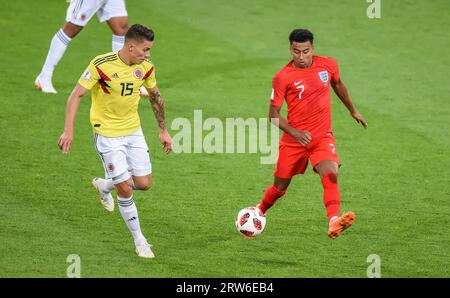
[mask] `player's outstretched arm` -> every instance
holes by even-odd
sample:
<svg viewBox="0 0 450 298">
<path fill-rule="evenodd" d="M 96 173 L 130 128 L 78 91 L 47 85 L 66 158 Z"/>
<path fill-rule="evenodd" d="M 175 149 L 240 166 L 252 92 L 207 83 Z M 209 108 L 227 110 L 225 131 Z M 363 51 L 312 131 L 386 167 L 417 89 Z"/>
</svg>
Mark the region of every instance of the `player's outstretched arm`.
<svg viewBox="0 0 450 298">
<path fill-rule="evenodd" d="M 270 121 L 275 125 L 279 127 L 280 129 L 294 137 L 301 145 L 306 146 L 310 143 L 312 139 L 311 135 L 308 131 L 304 131 L 298 130 L 289 125 L 288 121 L 283 117 L 280 114 L 280 108 L 276 107 L 277 106 L 270 105 L 269 116 Z"/>
<path fill-rule="evenodd" d="M 69 152 L 73 139 L 73 133 L 76 115 L 81 97 L 85 95 L 88 90 L 77 83 L 70 96 L 69 97 L 66 108 L 66 112 L 64 132 L 60 137 L 58 141 L 58 145 L 64 154 L 66 154 Z"/>
<path fill-rule="evenodd" d="M 160 133 L 159 134 L 161 143 L 167 155 L 172 151 L 173 142 L 168 132 L 165 120 L 164 102 L 157 86 L 152 87 L 154 88 L 149 89 L 149 99 L 154 113 L 160 129 Z"/>
<path fill-rule="evenodd" d="M 332 81 L 331 84 L 333 89 L 336 94 L 347 108 L 351 114 L 352 117 L 365 128 L 367 128 L 368 124 L 367 122 L 362 116 L 356 108 L 351 100 L 346 87 L 343 82 L 339 79 L 339 81 L 335 82 Z"/>
</svg>

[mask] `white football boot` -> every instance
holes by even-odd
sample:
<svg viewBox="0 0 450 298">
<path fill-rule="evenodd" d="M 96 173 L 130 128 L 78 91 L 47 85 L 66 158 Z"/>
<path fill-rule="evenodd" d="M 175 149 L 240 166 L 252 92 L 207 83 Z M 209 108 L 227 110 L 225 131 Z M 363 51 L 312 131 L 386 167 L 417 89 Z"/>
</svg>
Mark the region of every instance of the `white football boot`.
<svg viewBox="0 0 450 298">
<path fill-rule="evenodd" d="M 145 238 L 141 238 L 136 241 L 135 240 L 136 252 L 139 257 L 148 258 L 154 258 L 155 256 L 151 248 L 153 246 L 149 244 Z"/>
<path fill-rule="evenodd" d="M 40 74 L 36 79 L 34 83 L 35 88 L 45 93 L 51 93 L 56 94 L 57 92 L 53 86 L 52 83 L 51 77 Z"/>
<path fill-rule="evenodd" d="M 144 86 L 141 86 L 140 89 L 140 96 L 143 97 L 149 97 L 149 94 L 147 90 Z"/>
<path fill-rule="evenodd" d="M 111 192 L 106 192 L 102 191 L 103 187 L 102 187 L 105 180 L 97 177 L 92 180 L 92 186 L 98 191 L 101 204 L 107 211 L 112 212 L 113 212 L 114 208 L 114 200 L 112 196 Z"/>
</svg>

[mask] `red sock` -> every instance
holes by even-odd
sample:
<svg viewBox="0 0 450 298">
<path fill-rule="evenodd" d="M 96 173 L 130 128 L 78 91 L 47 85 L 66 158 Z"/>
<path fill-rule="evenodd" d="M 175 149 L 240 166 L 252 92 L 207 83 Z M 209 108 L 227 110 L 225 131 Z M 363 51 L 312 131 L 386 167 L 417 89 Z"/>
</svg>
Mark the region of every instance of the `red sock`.
<svg viewBox="0 0 450 298">
<path fill-rule="evenodd" d="M 266 189 L 264 196 L 259 205 L 259 209 L 260 209 L 262 213 L 266 213 L 267 210 L 272 207 L 277 200 L 279 198 L 283 196 L 286 192 L 286 190 L 282 191 L 279 190 L 273 185 Z"/>
<path fill-rule="evenodd" d="M 329 220 L 335 216 L 339 216 L 340 202 L 340 195 L 337 180 L 337 174 L 332 172 L 325 174 L 322 178 L 322 183 L 324 190 L 323 200 L 327 211 L 327 215 Z"/>
</svg>

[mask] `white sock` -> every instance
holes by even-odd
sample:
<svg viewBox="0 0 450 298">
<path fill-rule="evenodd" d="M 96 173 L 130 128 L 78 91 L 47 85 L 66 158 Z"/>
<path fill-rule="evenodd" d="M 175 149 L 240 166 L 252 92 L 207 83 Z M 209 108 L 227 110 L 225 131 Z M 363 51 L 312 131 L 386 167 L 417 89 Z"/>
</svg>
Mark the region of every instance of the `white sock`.
<svg viewBox="0 0 450 298">
<path fill-rule="evenodd" d="M 124 40 L 125 38 L 124 36 L 120 36 L 112 34 L 112 51 L 118 51 L 122 48 L 124 44 Z"/>
<path fill-rule="evenodd" d="M 103 185 L 102 190 L 106 192 L 111 192 L 114 188 L 113 180 L 111 179 L 104 179 L 104 181 Z"/>
<path fill-rule="evenodd" d="M 144 238 L 140 228 L 139 220 L 136 206 L 132 198 L 133 197 L 127 198 L 123 198 L 118 196 L 118 203 L 120 212 L 132 235 L 135 241 L 135 242 L 140 239 Z"/>
<path fill-rule="evenodd" d="M 97 180 L 97 184 L 99 188 L 100 191 L 104 193 L 108 193 L 112 191 L 114 188 L 113 180 L 111 179 L 106 179 L 98 178 Z"/>
<path fill-rule="evenodd" d="M 71 38 L 66 35 L 61 28 L 54 36 L 52 39 L 46 60 L 42 69 L 41 74 L 45 76 L 51 77 L 56 66 L 62 57 L 67 47 L 71 40 Z"/>
</svg>

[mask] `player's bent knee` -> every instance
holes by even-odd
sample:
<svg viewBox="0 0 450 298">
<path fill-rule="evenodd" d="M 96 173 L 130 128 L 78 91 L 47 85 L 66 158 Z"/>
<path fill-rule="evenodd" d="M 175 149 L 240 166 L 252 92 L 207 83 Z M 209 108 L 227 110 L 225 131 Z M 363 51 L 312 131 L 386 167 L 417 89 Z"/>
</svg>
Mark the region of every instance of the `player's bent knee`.
<svg viewBox="0 0 450 298">
<path fill-rule="evenodd" d="M 126 17 L 112 17 L 108 22 L 109 25 L 114 34 L 120 36 L 124 36 L 128 30 L 129 29 L 128 18 Z"/>
<path fill-rule="evenodd" d="M 151 187 L 151 182 L 149 183 L 144 183 L 136 185 L 135 183 L 135 185 L 137 189 L 144 191 L 149 190 Z"/>
<path fill-rule="evenodd" d="M 322 177 L 323 177 L 329 174 L 333 174 L 337 180 L 337 178 L 339 166 L 336 162 L 325 160 L 327 161 L 320 162 L 320 163 L 316 165 L 315 169 L 318 174 Z"/>
<path fill-rule="evenodd" d="M 290 184 L 285 185 L 287 184 L 274 184 L 275 188 L 280 191 L 283 191 L 287 190 L 287 189 L 289 185 Z"/>
<path fill-rule="evenodd" d="M 138 188 L 141 190 L 145 191 L 150 189 L 151 187 L 151 185 L 149 184 L 147 185 L 143 185 L 140 187 Z"/>
<path fill-rule="evenodd" d="M 73 38 L 84 28 L 81 26 L 79 26 L 69 22 L 66 22 L 63 27 L 63 31 L 68 37 Z"/>
<path fill-rule="evenodd" d="M 286 191 L 291 181 L 291 179 L 287 179 L 281 178 L 275 176 L 274 183 L 275 188 L 280 191 Z"/>
<path fill-rule="evenodd" d="M 134 180 L 135 188 L 145 191 L 151 188 L 152 184 L 152 179 L 150 175 L 148 176 L 146 176 L 134 177 Z"/>
</svg>

